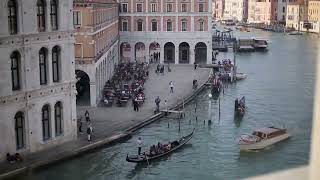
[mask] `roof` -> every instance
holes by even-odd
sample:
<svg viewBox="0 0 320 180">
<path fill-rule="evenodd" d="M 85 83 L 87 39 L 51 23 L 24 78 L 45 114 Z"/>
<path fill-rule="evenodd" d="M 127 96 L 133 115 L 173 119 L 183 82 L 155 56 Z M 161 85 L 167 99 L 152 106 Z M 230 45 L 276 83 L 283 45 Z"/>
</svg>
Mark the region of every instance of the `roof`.
<svg viewBox="0 0 320 180">
<path fill-rule="evenodd" d="M 279 131 L 279 129 L 267 127 L 262 127 L 264 128 L 260 128 L 253 131 L 258 132 L 260 132 L 265 134 L 269 134 Z"/>
</svg>

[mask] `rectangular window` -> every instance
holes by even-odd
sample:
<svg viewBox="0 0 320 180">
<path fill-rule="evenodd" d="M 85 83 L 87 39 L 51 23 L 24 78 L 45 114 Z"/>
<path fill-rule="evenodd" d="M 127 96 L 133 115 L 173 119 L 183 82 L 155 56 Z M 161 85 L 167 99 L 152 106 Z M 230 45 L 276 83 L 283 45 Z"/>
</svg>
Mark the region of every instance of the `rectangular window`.
<svg viewBox="0 0 320 180">
<path fill-rule="evenodd" d="M 157 31 L 157 22 L 156 21 L 152 21 L 152 31 Z"/>
<path fill-rule="evenodd" d="M 73 24 L 76 26 L 81 26 L 81 12 L 79 11 L 74 11 L 73 14 Z"/>
<path fill-rule="evenodd" d="M 181 11 L 183 12 L 187 12 L 187 4 L 182 4 L 181 7 Z"/>
<path fill-rule="evenodd" d="M 128 4 L 122 4 L 122 12 L 128 12 Z"/>
<path fill-rule="evenodd" d="M 140 3 L 141 4 L 137 4 L 137 8 L 136 11 L 138 12 L 142 12 L 142 4 Z"/>
<path fill-rule="evenodd" d="M 172 31 L 172 21 L 167 21 L 167 31 Z"/>
<path fill-rule="evenodd" d="M 172 12 L 173 11 L 172 8 L 172 3 L 168 3 L 166 9 L 167 7 L 166 11 L 167 9 L 167 12 Z"/>
<path fill-rule="evenodd" d="M 199 23 L 199 31 L 204 31 L 204 23 L 205 22 L 201 21 Z"/>
<path fill-rule="evenodd" d="M 199 9 L 198 8 L 199 12 L 204 12 L 204 4 L 203 3 L 199 3 L 198 5 Z"/>
<path fill-rule="evenodd" d="M 122 31 L 128 31 L 128 22 L 127 21 L 123 21 L 122 24 Z"/>
<path fill-rule="evenodd" d="M 187 22 L 186 21 L 182 21 L 181 27 L 183 28 L 180 30 L 184 31 L 187 31 Z"/>
<path fill-rule="evenodd" d="M 283 7 L 283 13 L 285 13 L 285 7 Z"/>
<path fill-rule="evenodd" d="M 138 21 L 137 24 L 137 30 L 139 31 L 143 31 L 143 25 L 142 21 Z"/>
<path fill-rule="evenodd" d="M 157 4 L 153 3 L 151 5 L 151 12 L 157 12 Z"/>
</svg>

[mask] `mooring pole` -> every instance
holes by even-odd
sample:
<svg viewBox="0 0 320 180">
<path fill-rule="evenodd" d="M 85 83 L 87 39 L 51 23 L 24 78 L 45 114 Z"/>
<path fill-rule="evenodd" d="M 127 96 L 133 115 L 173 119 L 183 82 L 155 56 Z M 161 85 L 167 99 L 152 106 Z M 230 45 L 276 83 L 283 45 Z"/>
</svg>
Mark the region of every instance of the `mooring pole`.
<svg viewBox="0 0 320 180">
<path fill-rule="evenodd" d="M 221 116 L 220 101 L 220 96 L 219 98 L 219 121 Z"/>
</svg>

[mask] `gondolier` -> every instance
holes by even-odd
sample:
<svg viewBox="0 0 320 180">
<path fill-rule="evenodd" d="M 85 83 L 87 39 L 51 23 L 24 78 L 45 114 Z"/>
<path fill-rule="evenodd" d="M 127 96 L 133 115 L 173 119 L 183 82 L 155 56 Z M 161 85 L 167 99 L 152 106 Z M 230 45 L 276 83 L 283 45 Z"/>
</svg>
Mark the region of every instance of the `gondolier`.
<svg viewBox="0 0 320 180">
<path fill-rule="evenodd" d="M 141 137 L 139 137 L 137 141 L 138 149 L 138 155 L 142 154 L 141 153 L 141 151 L 143 143 Z"/>
</svg>

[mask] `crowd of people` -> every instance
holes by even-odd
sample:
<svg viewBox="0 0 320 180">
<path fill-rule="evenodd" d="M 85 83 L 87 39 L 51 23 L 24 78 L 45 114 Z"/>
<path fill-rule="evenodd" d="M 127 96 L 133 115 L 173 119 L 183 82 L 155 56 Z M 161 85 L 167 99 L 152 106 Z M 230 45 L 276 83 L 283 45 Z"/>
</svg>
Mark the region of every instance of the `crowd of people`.
<svg viewBox="0 0 320 180">
<path fill-rule="evenodd" d="M 11 163 L 19 162 L 23 161 L 23 157 L 18 153 L 13 154 L 15 155 L 10 155 L 10 153 L 7 153 L 6 157 L 8 162 Z"/>
<path fill-rule="evenodd" d="M 158 63 L 160 60 L 160 52 L 153 52 L 150 56 L 150 61 L 149 59 L 150 63 Z"/>
</svg>

